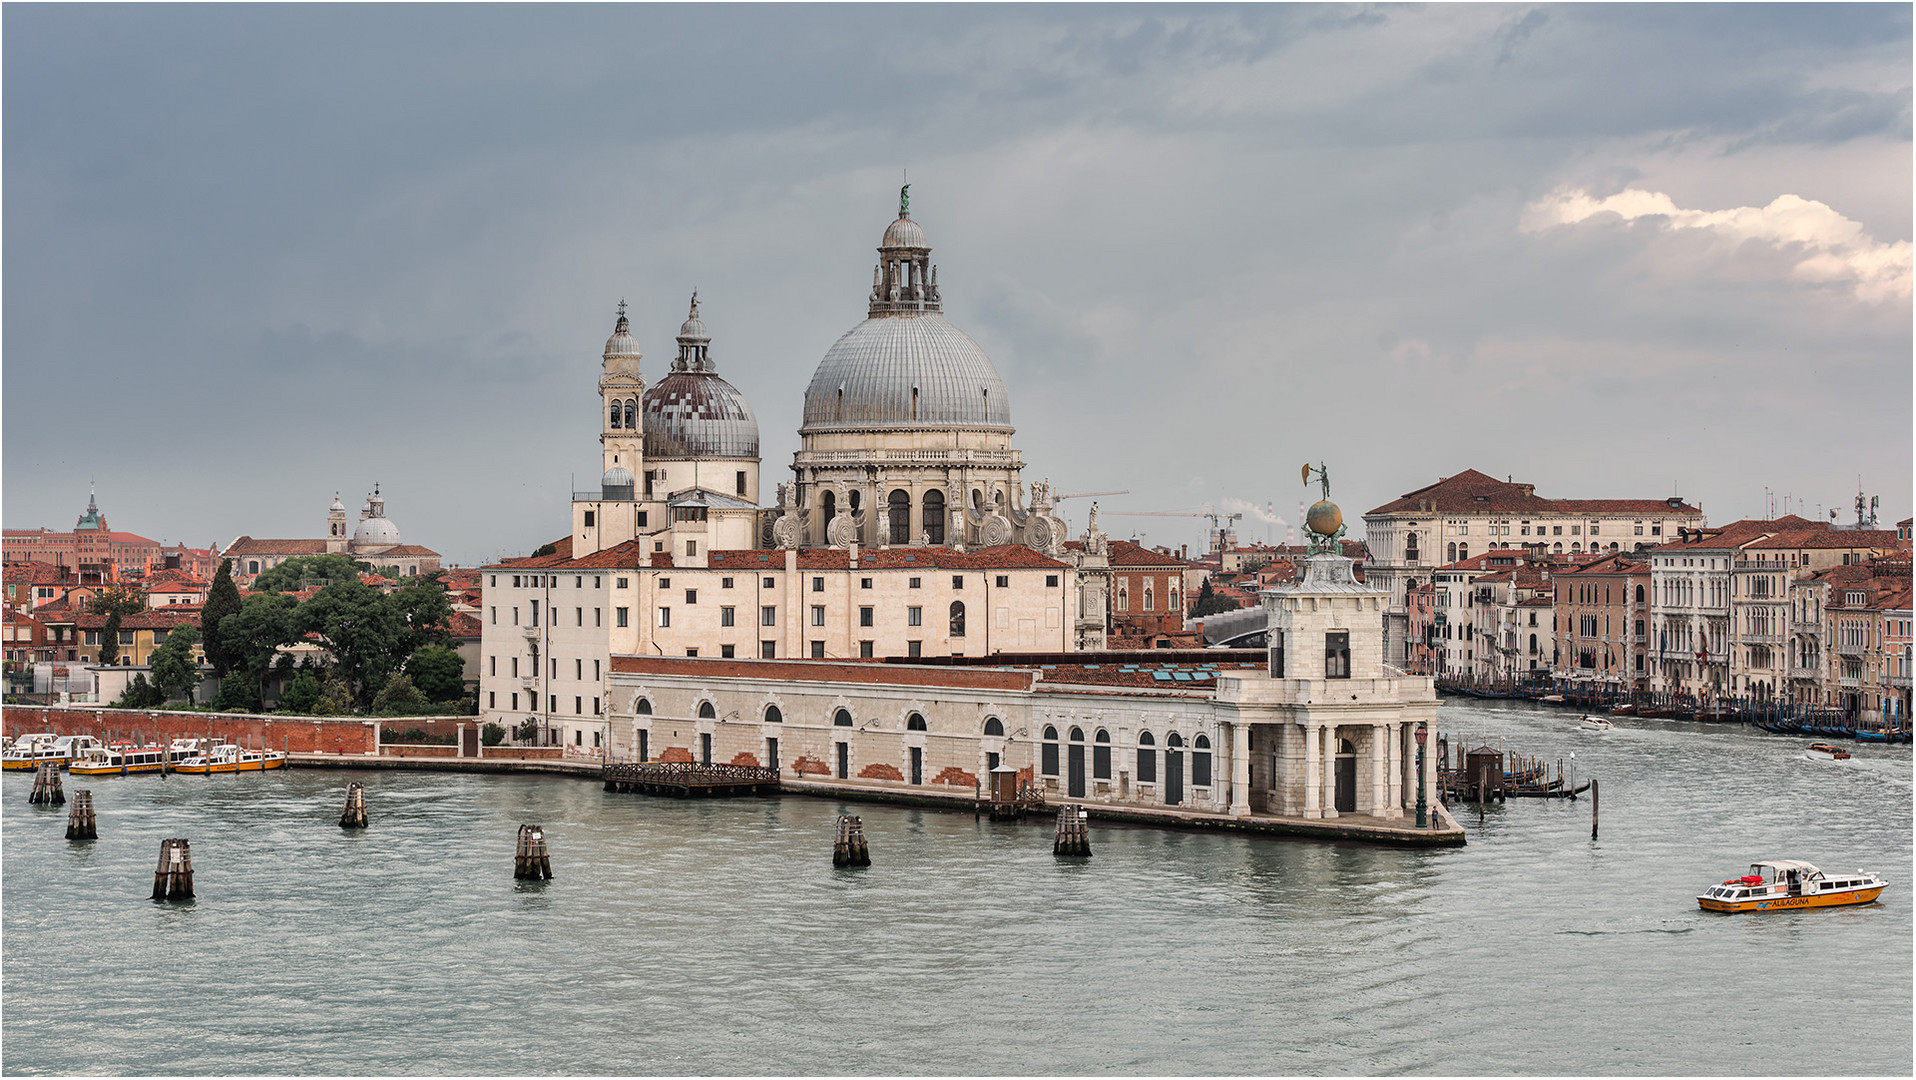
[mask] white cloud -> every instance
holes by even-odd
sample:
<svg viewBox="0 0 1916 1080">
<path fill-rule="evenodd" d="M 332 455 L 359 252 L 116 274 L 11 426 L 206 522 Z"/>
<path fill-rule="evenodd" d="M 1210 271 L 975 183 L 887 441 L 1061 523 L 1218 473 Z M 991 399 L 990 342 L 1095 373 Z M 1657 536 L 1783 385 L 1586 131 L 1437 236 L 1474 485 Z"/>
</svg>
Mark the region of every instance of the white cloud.
<svg viewBox="0 0 1916 1080">
<path fill-rule="evenodd" d="M 1732 244 L 1756 241 L 1801 253 L 1791 276 L 1809 282 L 1850 284 L 1859 300 L 1870 303 L 1912 298 L 1912 246 L 1909 241 L 1881 242 L 1868 235 L 1860 223 L 1844 217 L 1825 203 L 1785 193 L 1762 207 L 1744 206 L 1715 211 L 1679 208 L 1667 194 L 1632 187 L 1600 199 L 1580 189 L 1563 188 L 1525 207 L 1519 227 L 1532 234 L 1556 227 L 1579 224 L 1603 213 L 1615 214 L 1626 222 L 1644 218 L 1659 219 L 1666 230 L 1704 230 Z"/>
</svg>

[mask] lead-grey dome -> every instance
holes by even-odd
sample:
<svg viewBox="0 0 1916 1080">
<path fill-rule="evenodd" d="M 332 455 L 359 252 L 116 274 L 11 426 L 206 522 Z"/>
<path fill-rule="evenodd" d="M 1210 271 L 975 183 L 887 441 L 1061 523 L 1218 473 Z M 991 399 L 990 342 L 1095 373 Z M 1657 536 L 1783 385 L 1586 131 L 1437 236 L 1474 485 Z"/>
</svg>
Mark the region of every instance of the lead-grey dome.
<svg viewBox="0 0 1916 1080">
<path fill-rule="evenodd" d="M 646 390 L 642 400 L 644 452 L 648 458 L 758 458 L 759 434 L 754 414 L 738 390 L 714 372 L 674 371 Z"/>
<path fill-rule="evenodd" d="M 1011 427 L 1008 398 L 1003 381 L 980 345 L 936 312 L 902 312 L 869 318 L 841 337 L 821 361 L 805 395 L 802 430 L 850 427 Z"/>
<path fill-rule="evenodd" d="M 375 516 L 361 520 L 356 527 L 352 540 L 353 545 L 391 546 L 401 544 L 401 538 L 397 527 L 389 520 L 382 516 Z"/>
</svg>

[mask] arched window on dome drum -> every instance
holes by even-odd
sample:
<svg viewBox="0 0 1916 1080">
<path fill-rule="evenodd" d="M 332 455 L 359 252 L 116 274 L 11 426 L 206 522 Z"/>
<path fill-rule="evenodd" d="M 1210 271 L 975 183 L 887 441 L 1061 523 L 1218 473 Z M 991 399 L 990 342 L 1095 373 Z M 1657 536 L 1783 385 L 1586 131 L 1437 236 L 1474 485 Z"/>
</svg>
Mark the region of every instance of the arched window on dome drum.
<svg viewBox="0 0 1916 1080">
<path fill-rule="evenodd" d="M 834 713 L 833 720 L 834 726 L 853 726 L 853 719 L 849 711 L 841 708 Z"/>
<path fill-rule="evenodd" d="M 855 516 L 860 513 L 861 503 L 861 491 L 854 489 L 849 492 L 847 513 Z"/>
<path fill-rule="evenodd" d="M 989 717 L 985 722 L 983 730 L 984 735 L 990 737 L 1003 737 L 1004 729 L 1000 720 L 995 717 Z"/>
<path fill-rule="evenodd" d="M 627 400 L 624 406 L 624 427 L 629 430 L 637 429 L 636 418 L 635 405 L 633 401 Z"/>
<path fill-rule="evenodd" d="M 894 545 L 906 545 L 911 542 L 910 529 L 910 520 L 911 499 L 909 494 L 900 488 L 890 493 L 888 500 L 889 527 L 890 543 Z"/>
<path fill-rule="evenodd" d="M 609 411 L 609 427 L 613 429 L 619 429 L 621 426 L 621 414 L 620 405 L 616 400 L 610 404 Z"/>
<path fill-rule="evenodd" d="M 956 638 L 965 637 L 965 610 L 963 602 L 955 601 L 950 605 L 950 636 Z"/>
<path fill-rule="evenodd" d="M 1111 750 L 1109 733 L 1104 729 L 1097 729 L 1094 738 L 1092 772 L 1094 779 L 1107 780 L 1111 779 Z"/>
<path fill-rule="evenodd" d="M 1157 778 L 1157 755 L 1154 738 L 1149 731 L 1139 733 L 1137 755 L 1137 778 L 1140 783 L 1155 783 Z"/>
<path fill-rule="evenodd" d="M 927 731 L 927 725 L 923 716 L 914 712 L 908 718 L 906 726 L 906 730 L 911 731 Z"/>
<path fill-rule="evenodd" d="M 932 545 L 941 545 L 945 543 L 945 521 L 946 515 L 944 493 L 939 490 L 931 490 L 924 495 L 922 517 L 924 531 Z"/>
<path fill-rule="evenodd" d="M 836 500 L 835 495 L 832 491 L 828 490 L 822 493 L 821 504 L 821 528 L 828 526 L 836 512 Z"/>
</svg>

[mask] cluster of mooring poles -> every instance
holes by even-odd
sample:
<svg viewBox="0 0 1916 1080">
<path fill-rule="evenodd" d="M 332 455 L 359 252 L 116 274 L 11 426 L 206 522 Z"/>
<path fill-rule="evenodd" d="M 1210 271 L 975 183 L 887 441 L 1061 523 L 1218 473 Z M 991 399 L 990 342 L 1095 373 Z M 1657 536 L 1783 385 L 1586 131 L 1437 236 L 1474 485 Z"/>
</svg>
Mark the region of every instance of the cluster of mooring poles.
<svg viewBox="0 0 1916 1080">
<path fill-rule="evenodd" d="M 66 801 L 61 778 L 56 763 L 46 762 L 38 766 L 28 802 L 33 805 L 64 805 Z"/>
<path fill-rule="evenodd" d="M 861 817 L 845 815 L 838 818 L 836 836 L 833 848 L 833 866 L 843 868 L 869 867 L 870 863 L 868 845 L 863 832 Z"/>
<path fill-rule="evenodd" d="M 1088 812 L 1078 807 L 1068 805 L 1059 808 L 1054 839 L 1054 855 L 1060 857 L 1090 858 L 1092 853 L 1088 833 Z"/>
<path fill-rule="evenodd" d="M 551 880 L 552 874 L 545 835 L 542 825 L 522 824 L 519 829 L 515 855 L 514 874 L 516 880 Z"/>
</svg>

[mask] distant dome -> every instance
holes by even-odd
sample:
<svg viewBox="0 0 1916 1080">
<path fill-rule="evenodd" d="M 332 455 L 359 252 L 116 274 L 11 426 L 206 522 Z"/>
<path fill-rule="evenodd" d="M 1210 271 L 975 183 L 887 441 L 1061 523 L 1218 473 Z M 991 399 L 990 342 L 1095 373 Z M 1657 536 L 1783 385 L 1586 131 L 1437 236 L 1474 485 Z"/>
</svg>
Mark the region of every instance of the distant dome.
<svg viewBox="0 0 1916 1080">
<path fill-rule="evenodd" d="M 344 512 L 346 508 L 336 493 L 336 496 L 329 509 L 336 512 Z"/>
<path fill-rule="evenodd" d="M 360 520 L 352 539 L 353 545 L 382 546 L 398 545 L 402 542 L 399 531 L 391 521 L 381 515 Z"/>
<path fill-rule="evenodd" d="M 926 236 L 921 227 L 910 218 L 908 213 L 901 213 L 900 217 L 893 222 L 886 230 L 880 248 L 913 248 L 928 249 L 929 245 Z"/>
<path fill-rule="evenodd" d="M 628 319 L 624 312 L 625 304 L 621 301 L 613 335 L 608 338 L 603 354 L 606 358 L 621 357 L 639 358 L 641 354 L 637 341 L 630 332 Z"/>
<path fill-rule="evenodd" d="M 647 458 L 758 458 L 759 434 L 755 416 L 740 391 L 711 371 L 674 371 L 646 390 L 642 400 L 644 452 Z"/>
<path fill-rule="evenodd" d="M 633 473 L 621 466 L 614 466 L 604 472 L 602 476 L 602 486 L 631 485 L 635 483 L 635 478 Z"/>
<path fill-rule="evenodd" d="M 1008 397 L 1003 381 L 985 352 L 973 339 L 935 312 L 893 314 L 869 318 L 848 332 L 831 347 L 819 365 L 804 397 L 803 429 L 882 426 L 981 427 L 1011 428 Z"/>
</svg>

